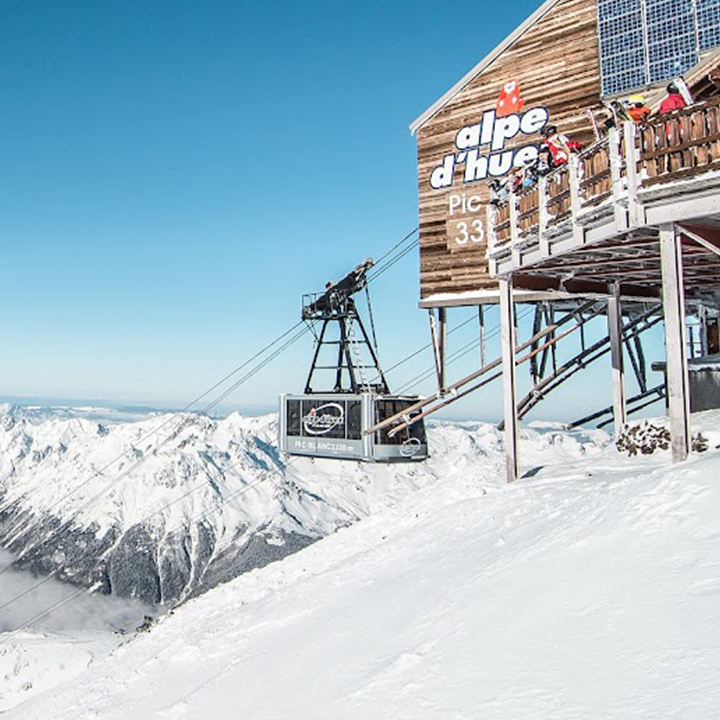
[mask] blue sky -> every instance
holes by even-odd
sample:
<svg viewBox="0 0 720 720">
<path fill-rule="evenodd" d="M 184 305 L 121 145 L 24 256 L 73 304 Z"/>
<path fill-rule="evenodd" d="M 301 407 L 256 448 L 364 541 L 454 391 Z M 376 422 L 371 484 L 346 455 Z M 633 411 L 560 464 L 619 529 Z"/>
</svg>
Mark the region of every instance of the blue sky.
<svg viewBox="0 0 720 720">
<path fill-rule="evenodd" d="M 491 5 L 445 1 L 337 3 L 324 1 L 244 3 L 237 0 L 99 3 L 5 0 L 0 8 L 0 239 L 4 269 L 1 287 L 3 351 L 0 355 L 0 395 L 182 405 L 298 320 L 301 295 L 336 279 L 368 255 L 378 256 L 417 224 L 415 144 L 407 125 L 532 12 L 536 2 Z M 388 366 L 428 340 L 426 314 L 418 309 L 418 260 L 415 252 L 373 284 L 383 363 Z M 279 391 L 301 391 L 312 346 L 307 342 L 279 360 L 231 400 L 243 406 L 272 406 Z M 468 401 L 453 414 L 464 417 L 494 417 L 500 410 L 496 391 Z M 550 405 L 547 414 L 566 415 L 586 406 L 572 393 Z M 391 378 L 396 386 L 432 362 L 427 357 Z M 603 382 L 597 402 L 609 400 Z"/>
</svg>

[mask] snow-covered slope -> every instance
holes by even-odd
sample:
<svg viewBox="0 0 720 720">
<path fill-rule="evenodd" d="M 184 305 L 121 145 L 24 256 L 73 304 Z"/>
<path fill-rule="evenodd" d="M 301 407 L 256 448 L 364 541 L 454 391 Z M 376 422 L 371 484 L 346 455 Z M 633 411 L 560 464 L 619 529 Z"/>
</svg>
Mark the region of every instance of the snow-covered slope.
<svg viewBox="0 0 720 720">
<path fill-rule="evenodd" d="M 250 569 L 278 559 L 403 498 L 418 489 L 434 484 L 438 478 L 470 474 L 478 481 L 494 482 L 501 455 L 501 435 L 491 426 L 479 423 L 441 424 L 431 431 L 433 458 L 427 463 L 394 466 L 300 459 L 286 463 L 276 454 L 276 417 L 246 418 L 236 414 L 221 421 L 194 415 L 164 415 L 133 423 L 104 424 L 79 418 L 38 420 L 8 409 L 0 417 L 0 544 L 20 557 L 15 566 L 41 573 L 56 572 L 58 578 L 88 587 L 97 585 L 105 592 L 155 603 L 173 604 Z M 553 427 L 526 431 L 539 455 L 581 457 L 608 440 L 604 433 L 560 433 Z"/>
<path fill-rule="evenodd" d="M 456 472 L 410 494 L 405 499 L 273 565 L 246 574 L 182 606 L 149 633 L 137 637 L 72 681 L 9 712 L 7 718 L 73 720 L 136 718 L 346 720 L 377 718 L 392 720 L 610 720 L 715 720 L 720 704 L 720 522 L 720 460 L 717 412 L 704 416 L 711 449 L 680 466 L 672 466 L 666 453 L 626 459 L 610 448 L 594 458 L 567 458 L 510 487 L 488 485 L 480 466 L 457 459 Z M 468 432 L 477 443 L 477 430 L 453 428 L 459 440 Z"/>
</svg>

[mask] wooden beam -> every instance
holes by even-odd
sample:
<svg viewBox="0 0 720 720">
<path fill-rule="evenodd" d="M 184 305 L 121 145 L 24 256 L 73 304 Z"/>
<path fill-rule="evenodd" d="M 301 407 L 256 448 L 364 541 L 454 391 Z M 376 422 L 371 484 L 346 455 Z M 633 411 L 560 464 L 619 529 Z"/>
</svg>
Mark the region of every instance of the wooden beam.
<svg viewBox="0 0 720 720">
<path fill-rule="evenodd" d="M 507 482 L 514 482 L 518 476 L 518 419 L 515 351 L 516 345 L 516 331 L 514 317 L 514 309 L 512 275 L 507 279 L 500 279 L 500 302 L 503 384 L 504 406 L 504 427 Z"/>
<path fill-rule="evenodd" d="M 440 308 L 438 313 L 439 319 L 436 321 L 434 310 L 429 308 L 428 312 L 431 332 L 431 336 L 435 365 L 438 388 L 438 393 L 443 395 L 445 387 L 445 366 L 446 324 L 445 322 L 446 312 L 444 308 Z"/>
<path fill-rule="evenodd" d="M 363 434 L 367 435 L 394 424 L 399 420 L 422 408 L 435 402 L 442 397 L 440 393 L 436 393 L 431 396 L 423 399 L 414 404 L 366 429 Z M 459 389 L 502 365 L 502 357 L 492 361 L 482 368 L 461 379 L 447 386 L 445 394 L 451 393 L 460 397 Z M 557 321 L 545 328 L 539 333 L 515 348 L 516 354 L 532 346 L 534 342 L 540 338 L 553 335 L 555 331 L 575 319 L 575 312 L 569 312 Z M 578 309 L 580 313 L 590 310 L 595 305 L 595 301 L 590 300 L 582 304 Z M 413 418 L 413 422 L 397 425 L 392 432 L 402 429 L 418 419 L 423 415 Z M 520 358 L 517 362 L 521 363 L 531 358 L 531 353 Z M 568 331 L 554 338 L 550 344 L 567 335 Z M 542 350 L 544 346 L 538 349 Z"/>
<path fill-rule="evenodd" d="M 696 233 L 683 226 L 678 226 L 682 234 L 707 250 L 713 253 L 717 256 L 720 256 L 720 249 L 712 243 L 707 240 Z"/>
<path fill-rule="evenodd" d="M 663 274 L 662 281 L 663 307 L 665 323 L 666 353 L 666 366 L 672 454 L 673 461 L 681 461 L 687 459 L 690 449 L 690 415 L 684 299 L 682 258 L 682 245 L 674 223 L 660 225 L 660 242 Z"/>
</svg>

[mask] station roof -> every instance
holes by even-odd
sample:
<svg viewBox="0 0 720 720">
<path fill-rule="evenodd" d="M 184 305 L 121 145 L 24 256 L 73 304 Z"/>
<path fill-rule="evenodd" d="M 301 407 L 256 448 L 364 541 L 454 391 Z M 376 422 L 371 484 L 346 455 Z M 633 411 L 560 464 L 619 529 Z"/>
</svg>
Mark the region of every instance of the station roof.
<svg viewBox="0 0 720 720">
<path fill-rule="evenodd" d="M 410 124 L 410 130 L 413 135 L 427 122 L 461 92 L 471 82 L 482 73 L 499 57 L 560 2 L 560 0 L 546 0 L 542 5 L 455 84 L 434 103 Z M 698 63 L 683 75 L 687 83 L 694 91 L 696 86 L 707 83 L 710 73 L 720 65 L 720 48 L 704 53 Z M 662 81 L 645 90 L 646 104 L 653 109 L 657 108 L 666 94 L 665 88 L 668 81 Z M 719 76 L 713 84 L 720 82 Z"/>
</svg>

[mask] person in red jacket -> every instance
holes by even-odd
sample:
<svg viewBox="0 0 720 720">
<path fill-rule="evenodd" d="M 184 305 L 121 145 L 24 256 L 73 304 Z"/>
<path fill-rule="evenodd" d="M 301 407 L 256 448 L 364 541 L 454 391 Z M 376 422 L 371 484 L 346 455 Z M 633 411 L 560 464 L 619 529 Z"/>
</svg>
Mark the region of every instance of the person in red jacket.
<svg viewBox="0 0 720 720">
<path fill-rule="evenodd" d="M 685 100 L 681 94 L 679 89 L 675 83 L 670 83 L 667 87 L 668 96 L 662 102 L 658 111 L 659 114 L 665 114 L 685 107 L 687 104 Z"/>
<path fill-rule="evenodd" d="M 568 162 L 571 151 L 568 138 L 564 135 L 560 134 L 555 125 L 546 125 L 541 132 L 544 139 L 544 144 L 548 149 L 550 154 L 552 167 L 558 167 Z"/>
</svg>

